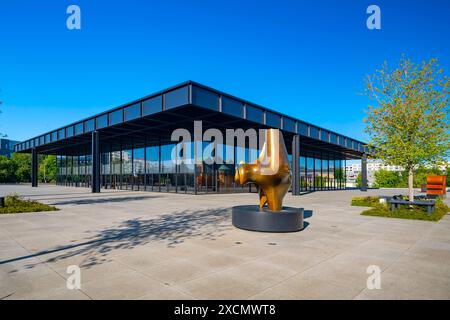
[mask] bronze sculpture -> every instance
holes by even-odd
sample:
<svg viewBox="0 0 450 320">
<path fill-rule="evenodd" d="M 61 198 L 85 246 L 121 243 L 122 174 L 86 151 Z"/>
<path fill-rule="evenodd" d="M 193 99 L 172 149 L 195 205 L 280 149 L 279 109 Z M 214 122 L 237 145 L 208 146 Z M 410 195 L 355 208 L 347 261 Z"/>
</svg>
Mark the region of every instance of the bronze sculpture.
<svg viewBox="0 0 450 320">
<path fill-rule="evenodd" d="M 282 134 L 278 129 L 266 129 L 266 141 L 257 160 L 251 164 L 246 164 L 241 162 L 235 176 L 236 183 L 244 184 L 252 182 L 258 186 L 260 200 L 258 205 L 261 211 L 266 203 L 270 211 L 278 211 L 282 210 L 282 201 L 288 190 L 291 184 L 291 178 L 290 165 L 286 148 Z"/>
</svg>

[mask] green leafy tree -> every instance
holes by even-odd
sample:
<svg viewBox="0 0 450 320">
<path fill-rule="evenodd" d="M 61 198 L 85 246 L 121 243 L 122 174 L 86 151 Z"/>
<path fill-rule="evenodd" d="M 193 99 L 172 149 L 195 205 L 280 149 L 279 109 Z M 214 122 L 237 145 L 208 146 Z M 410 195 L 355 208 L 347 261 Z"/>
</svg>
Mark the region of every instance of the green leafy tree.
<svg viewBox="0 0 450 320">
<path fill-rule="evenodd" d="M 447 187 L 450 187 L 450 166 L 446 168 L 446 183 Z"/>
<path fill-rule="evenodd" d="M 385 61 L 382 67 L 373 74 L 367 77 L 366 88 L 366 93 L 375 104 L 369 106 L 366 119 L 366 131 L 371 138 L 370 147 L 376 147 L 376 156 L 388 164 L 402 165 L 408 173 L 409 200 L 413 202 L 413 175 L 414 169 L 423 164 L 436 164 L 443 160 L 449 153 L 450 144 L 449 125 L 449 92 L 450 82 L 448 78 L 442 75 L 442 71 L 437 64 L 437 59 L 432 59 L 417 65 L 403 56 L 398 66 L 392 70 Z"/>
<path fill-rule="evenodd" d="M 374 184 L 376 187 L 383 188 L 392 188 L 401 187 L 402 180 L 402 176 L 400 172 L 394 171 L 390 171 L 382 169 L 379 170 L 374 172 L 374 176 L 375 180 Z"/>
<path fill-rule="evenodd" d="M 31 180 L 31 155 L 29 154 L 14 153 L 12 156 L 12 160 L 15 164 L 16 168 L 15 171 L 16 181 L 19 182 L 30 182 Z"/>
<path fill-rule="evenodd" d="M 361 188 L 362 184 L 362 173 L 360 173 L 362 172 L 358 173 L 356 180 L 356 186 L 357 188 Z"/>
<path fill-rule="evenodd" d="M 5 156 L 0 156 L 0 183 L 7 183 L 16 182 L 16 175 L 15 177 L 16 166 L 14 162 L 10 159 Z"/>
<path fill-rule="evenodd" d="M 42 156 L 40 159 L 39 170 L 38 175 L 39 173 L 39 180 L 46 183 L 50 182 L 54 182 L 56 180 L 57 166 L 56 156 L 52 155 L 48 155 L 46 156 Z"/>
</svg>

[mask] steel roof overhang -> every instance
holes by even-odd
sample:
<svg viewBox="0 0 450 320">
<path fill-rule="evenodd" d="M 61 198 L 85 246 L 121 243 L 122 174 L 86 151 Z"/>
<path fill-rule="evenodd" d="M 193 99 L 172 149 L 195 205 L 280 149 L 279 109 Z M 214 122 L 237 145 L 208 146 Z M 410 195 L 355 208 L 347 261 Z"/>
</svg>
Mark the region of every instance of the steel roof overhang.
<svg viewBox="0 0 450 320">
<path fill-rule="evenodd" d="M 67 132 L 67 128 L 83 123 L 83 131 L 87 121 L 118 111 L 137 104 L 140 104 L 140 116 L 135 119 L 96 129 L 100 134 L 101 152 L 114 151 L 129 148 L 133 143 L 136 147 L 161 143 L 170 143 L 171 133 L 178 128 L 183 128 L 193 131 L 194 120 L 202 120 L 203 131 L 212 128 L 216 128 L 223 131 L 227 129 L 269 128 L 274 127 L 266 124 L 268 113 L 274 114 L 281 119 L 278 127 L 282 130 L 288 152 L 291 152 L 292 135 L 299 134 L 301 143 L 301 155 L 321 155 L 325 157 L 340 159 L 357 159 L 368 150 L 364 143 L 279 113 L 191 81 L 179 85 L 96 115 L 21 143 L 15 147 L 17 152 L 29 152 L 35 147 L 38 153 L 45 154 L 72 155 L 90 153 L 91 139 L 91 131 L 76 135 L 47 142 L 46 138 L 63 129 Z M 241 116 L 232 115 L 225 112 L 221 108 L 224 97 L 242 104 L 243 110 L 248 107 L 256 108 L 264 113 L 261 123 L 255 122 L 247 118 L 247 113 L 243 111 Z M 193 96 L 198 89 L 218 97 L 218 106 L 206 107 L 199 105 Z M 171 93 L 186 89 L 188 95 L 184 104 L 169 108 L 165 105 L 164 98 L 168 99 Z M 162 104 L 161 110 L 152 114 L 145 115 L 143 110 L 144 102 L 161 96 Z M 326 139 L 317 138 L 311 137 L 312 127 L 321 132 L 326 132 Z M 288 129 L 282 127 L 287 118 L 295 123 L 295 128 Z M 300 125 L 305 125 L 308 129 L 306 135 L 299 132 Z M 331 134 L 335 134 L 338 143 L 331 143 Z M 36 139 L 41 140 L 44 138 L 45 142 L 33 145 Z M 343 146 L 342 140 L 346 146 L 350 142 L 351 147 Z"/>
</svg>

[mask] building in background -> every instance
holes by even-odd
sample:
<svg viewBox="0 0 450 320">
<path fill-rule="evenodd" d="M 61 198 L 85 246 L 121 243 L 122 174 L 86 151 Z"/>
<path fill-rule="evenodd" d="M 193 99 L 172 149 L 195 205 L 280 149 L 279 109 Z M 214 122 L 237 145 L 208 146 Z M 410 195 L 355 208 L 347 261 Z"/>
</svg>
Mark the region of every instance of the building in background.
<svg viewBox="0 0 450 320">
<path fill-rule="evenodd" d="M 395 165 L 388 165 L 379 160 L 368 160 L 367 165 L 367 181 L 369 186 L 373 186 L 375 182 L 375 172 L 381 170 L 401 172 L 405 170 L 403 167 Z M 345 168 L 347 180 L 347 187 L 356 187 L 356 180 L 358 176 L 362 169 L 361 167 L 361 163 L 354 163 L 352 164 L 348 163 Z"/>
<path fill-rule="evenodd" d="M 20 143 L 20 141 L 10 140 L 11 139 L 0 138 L 0 155 L 5 156 L 11 158 L 13 152 L 14 154 L 14 146 L 19 143 Z"/>
</svg>

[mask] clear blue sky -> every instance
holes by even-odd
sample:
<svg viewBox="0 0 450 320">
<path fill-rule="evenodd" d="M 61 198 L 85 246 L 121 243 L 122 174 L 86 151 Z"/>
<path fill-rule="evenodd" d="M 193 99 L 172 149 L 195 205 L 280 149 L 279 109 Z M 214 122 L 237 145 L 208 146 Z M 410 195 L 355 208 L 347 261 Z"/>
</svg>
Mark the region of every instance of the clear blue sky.
<svg viewBox="0 0 450 320">
<path fill-rule="evenodd" d="M 5 133 L 12 139 L 26 139 L 189 79 L 197 81 L 279 111 L 363 140 L 363 120 L 367 99 L 357 94 L 363 91 L 363 76 L 374 71 L 385 60 L 396 63 L 403 53 L 416 61 L 437 57 L 448 76 L 450 68 L 450 0 L 406 1 L 266 1 L 256 0 L 124 1 L 77 0 L 42 1 L 9 0 L 0 2 L 0 100 L 4 101 L 0 118 L 0 132 Z M 66 28 L 66 9 L 72 3 L 81 7 L 82 30 L 72 32 Z M 382 29 L 378 31 L 366 29 L 366 7 L 374 3 L 381 7 Z"/>
</svg>

